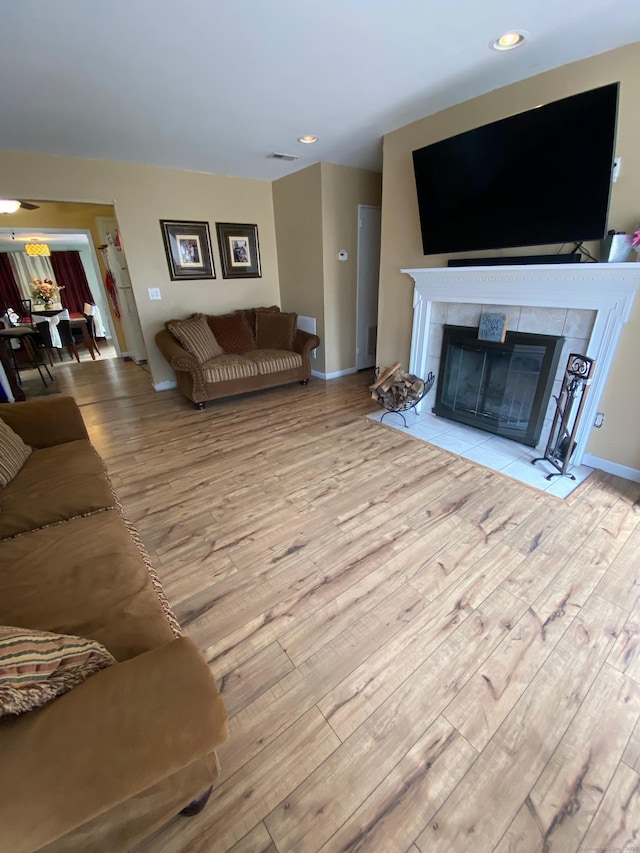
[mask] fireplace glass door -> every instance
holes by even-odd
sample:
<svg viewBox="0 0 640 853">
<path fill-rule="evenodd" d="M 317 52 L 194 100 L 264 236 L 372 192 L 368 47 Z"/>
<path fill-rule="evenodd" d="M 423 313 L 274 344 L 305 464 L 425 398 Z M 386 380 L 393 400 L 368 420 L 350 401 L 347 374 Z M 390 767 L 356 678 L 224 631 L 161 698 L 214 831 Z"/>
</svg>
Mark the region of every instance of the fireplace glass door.
<svg viewBox="0 0 640 853">
<path fill-rule="evenodd" d="M 436 414 L 534 446 L 539 440 L 564 338 L 512 332 L 507 334 L 505 343 L 481 341 L 477 339 L 477 329 L 467 327 L 445 326 L 435 410 Z"/>
</svg>

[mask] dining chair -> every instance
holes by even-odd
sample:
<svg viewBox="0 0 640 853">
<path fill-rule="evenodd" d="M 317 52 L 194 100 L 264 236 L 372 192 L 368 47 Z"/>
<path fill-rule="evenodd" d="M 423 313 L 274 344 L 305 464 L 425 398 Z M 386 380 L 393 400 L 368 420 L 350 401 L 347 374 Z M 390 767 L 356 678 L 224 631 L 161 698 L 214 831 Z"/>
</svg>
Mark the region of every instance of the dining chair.
<svg viewBox="0 0 640 853">
<path fill-rule="evenodd" d="M 17 313 L 20 318 L 21 324 L 25 325 L 28 324 L 31 328 L 35 330 L 35 325 L 33 321 L 32 310 L 32 299 L 19 299 L 16 308 Z"/>
<path fill-rule="evenodd" d="M 59 360 L 62 361 L 62 357 L 59 350 L 53 344 L 51 333 L 51 327 L 48 321 L 41 317 L 36 317 L 34 325 L 37 332 L 38 338 L 37 338 L 39 346 L 47 353 L 50 365 L 53 366 L 53 361 L 52 354 L 55 348 L 58 353 Z"/>
<path fill-rule="evenodd" d="M 58 324 L 57 326 L 63 346 L 66 347 L 70 355 L 75 358 L 78 363 L 80 359 L 71 328 L 71 320 L 69 311 L 66 309 L 58 314 Z"/>
<path fill-rule="evenodd" d="M 31 368 L 37 370 L 45 388 L 47 384 L 41 368 L 43 367 L 52 382 L 53 377 L 44 362 L 38 349 L 37 337 L 31 326 L 21 325 L 13 319 L 16 313 L 14 309 L 5 306 L 0 317 L 3 326 L 0 330 L 0 342 L 8 348 L 18 383 L 22 384 L 20 369 Z M 18 354 L 22 355 L 20 360 Z"/>
<path fill-rule="evenodd" d="M 60 340 L 61 348 L 57 344 L 57 340 L 55 344 L 52 337 L 50 321 L 40 318 L 36 324 L 37 329 L 43 341 L 45 349 L 48 350 L 51 364 L 51 352 L 56 349 L 60 361 L 63 360 L 61 347 L 66 347 L 71 357 L 74 357 L 78 363 L 80 359 L 75 343 L 71 329 L 71 323 L 69 311 L 65 309 L 56 315 L 56 329 Z"/>
<path fill-rule="evenodd" d="M 94 319 L 92 315 L 88 315 L 83 312 L 81 315 L 78 314 L 71 318 L 71 329 L 74 339 L 74 343 L 76 347 L 83 345 L 90 353 L 92 360 L 95 360 L 95 353 L 101 354 L 95 340 L 95 330 Z"/>
<path fill-rule="evenodd" d="M 87 331 L 93 346 L 97 353 L 101 355 L 96 339 L 95 332 L 95 321 L 94 316 L 97 309 L 96 305 L 87 303 L 84 303 L 83 311 L 83 315 L 87 323 Z"/>
</svg>

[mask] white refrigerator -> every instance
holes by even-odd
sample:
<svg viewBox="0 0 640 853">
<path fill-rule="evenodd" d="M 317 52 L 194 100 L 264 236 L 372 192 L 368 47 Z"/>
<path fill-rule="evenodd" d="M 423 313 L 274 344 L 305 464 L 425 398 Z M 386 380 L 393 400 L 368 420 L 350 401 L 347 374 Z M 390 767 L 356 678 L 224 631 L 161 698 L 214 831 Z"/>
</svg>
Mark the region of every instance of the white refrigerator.
<svg viewBox="0 0 640 853">
<path fill-rule="evenodd" d="M 137 363 L 147 362 L 147 355 L 132 287 L 124 253 L 121 247 L 115 244 L 117 237 L 117 225 L 115 219 L 109 219 L 105 217 L 99 217 L 98 226 L 105 245 L 101 250 L 104 263 L 111 274 L 115 284 L 116 296 L 120 313 L 120 320 L 126 343 L 126 352 L 122 355 L 128 355 Z"/>
</svg>

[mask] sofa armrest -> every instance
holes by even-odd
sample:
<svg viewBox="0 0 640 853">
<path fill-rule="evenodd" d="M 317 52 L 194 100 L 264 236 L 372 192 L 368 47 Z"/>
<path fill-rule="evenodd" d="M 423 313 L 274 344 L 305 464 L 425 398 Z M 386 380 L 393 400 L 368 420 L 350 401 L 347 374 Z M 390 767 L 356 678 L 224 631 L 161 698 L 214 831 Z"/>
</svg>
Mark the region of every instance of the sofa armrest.
<svg viewBox="0 0 640 853">
<path fill-rule="evenodd" d="M 183 371 L 191 374 L 193 382 L 194 400 L 206 400 L 206 383 L 202 367 L 195 357 L 185 349 L 181 345 L 168 330 L 164 329 L 157 333 L 155 340 L 158 347 L 165 358 L 176 372 Z"/>
<path fill-rule="evenodd" d="M 227 736 L 226 713 L 206 661 L 190 639 L 181 638 L 95 674 L 79 686 L 37 710 L 3 722 L 0 731 L 0 825 L 2 829 L 2 848 L 15 852 L 35 850 L 145 790 L 214 750 Z"/>
<path fill-rule="evenodd" d="M 297 329 L 295 335 L 293 347 L 294 351 L 300 353 L 303 357 L 303 362 L 305 359 L 308 363 L 311 351 L 320 345 L 320 338 L 316 335 Z"/>
<path fill-rule="evenodd" d="M 72 397 L 59 395 L 41 398 L 18 403 L 0 403 L 0 416 L 23 440 L 27 444 L 35 448 L 43 448 L 82 439 L 88 439 L 88 434 L 78 405 Z"/>
</svg>

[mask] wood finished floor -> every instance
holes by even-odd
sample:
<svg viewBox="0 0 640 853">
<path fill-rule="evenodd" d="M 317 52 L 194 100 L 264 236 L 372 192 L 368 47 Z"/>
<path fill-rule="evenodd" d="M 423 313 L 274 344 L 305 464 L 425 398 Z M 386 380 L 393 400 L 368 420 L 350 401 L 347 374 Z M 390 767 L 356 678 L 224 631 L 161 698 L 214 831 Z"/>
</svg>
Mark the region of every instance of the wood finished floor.
<svg viewBox="0 0 640 853">
<path fill-rule="evenodd" d="M 179 619 L 208 658 L 230 714 L 230 741 L 218 751 L 223 769 L 206 810 L 195 819 L 174 818 L 134 853 L 192 851 L 247 853 L 333 851 L 554 851 L 638 849 L 640 830 L 640 531 L 639 484 L 596 473 L 565 503 L 368 420 L 367 374 L 275 390 L 212 405 L 197 413 L 174 392 L 153 393 L 148 373 L 130 363 L 100 361 L 57 369 L 59 385 L 78 399 L 94 443 L 104 458 L 127 511 L 151 553 Z"/>
</svg>

